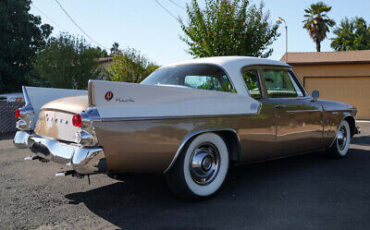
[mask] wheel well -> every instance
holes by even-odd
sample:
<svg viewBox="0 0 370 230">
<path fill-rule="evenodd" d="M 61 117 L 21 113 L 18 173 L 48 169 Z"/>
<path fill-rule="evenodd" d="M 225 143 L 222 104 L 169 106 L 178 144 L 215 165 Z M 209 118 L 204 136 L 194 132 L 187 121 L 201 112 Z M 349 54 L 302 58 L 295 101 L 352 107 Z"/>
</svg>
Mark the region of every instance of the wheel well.
<svg viewBox="0 0 370 230">
<path fill-rule="evenodd" d="M 356 131 L 355 120 L 352 116 L 348 116 L 343 120 L 346 120 L 349 124 L 351 132 L 351 137 L 353 137 L 354 136 Z"/>
<path fill-rule="evenodd" d="M 237 133 L 236 133 L 232 131 L 216 131 L 218 132 L 213 132 L 221 136 L 225 142 L 229 151 L 230 159 L 230 161 L 235 162 L 239 162 L 241 157 L 241 151 L 242 153 L 240 142 Z"/>
<path fill-rule="evenodd" d="M 172 167 L 177 160 L 179 154 L 180 154 L 187 148 L 186 146 L 197 136 L 208 132 L 217 134 L 224 140 L 229 152 L 231 162 L 239 162 L 241 158 L 241 152 L 242 154 L 239 138 L 236 132 L 231 130 L 208 130 L 206 131 L 197 133 L 189 138 L 184 142 L 183 143 L 178 150 L 173 160 L 170 164 L 167 169 L 164 170 L 164 173 L 168 172 Z"/>
</svg>

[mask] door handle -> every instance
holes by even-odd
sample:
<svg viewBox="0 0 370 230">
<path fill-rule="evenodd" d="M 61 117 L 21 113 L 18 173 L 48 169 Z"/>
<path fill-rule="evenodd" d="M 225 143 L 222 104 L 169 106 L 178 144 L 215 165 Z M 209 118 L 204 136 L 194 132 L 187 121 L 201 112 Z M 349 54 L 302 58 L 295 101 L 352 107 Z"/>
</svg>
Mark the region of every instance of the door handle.
<svg viewBox="0 0 370 230">
<path fill-rule="evenodd" d="M 274 106 L 276 107 L 274 108 L 283 108 L 287 106 L 282 104 L 278 104 Z"/>
</svg>

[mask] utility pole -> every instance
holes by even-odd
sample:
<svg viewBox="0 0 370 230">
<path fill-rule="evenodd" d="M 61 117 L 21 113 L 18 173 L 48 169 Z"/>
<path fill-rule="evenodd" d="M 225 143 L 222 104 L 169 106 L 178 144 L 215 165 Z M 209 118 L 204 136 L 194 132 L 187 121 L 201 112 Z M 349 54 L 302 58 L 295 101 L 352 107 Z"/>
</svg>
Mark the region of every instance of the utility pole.
<svg viewBox="0 0 370 230">
<path fill-rule="evenodd" d="M 288 29 L 285 19 L 281 18 L 283 17 L 278 17 L 276 21 L 279 25 L 280 24 L 283 22 L 285 26 L 286 34 L 286 52 L 285 61 L 287 64 L 288 60 Z"/>
</svg>

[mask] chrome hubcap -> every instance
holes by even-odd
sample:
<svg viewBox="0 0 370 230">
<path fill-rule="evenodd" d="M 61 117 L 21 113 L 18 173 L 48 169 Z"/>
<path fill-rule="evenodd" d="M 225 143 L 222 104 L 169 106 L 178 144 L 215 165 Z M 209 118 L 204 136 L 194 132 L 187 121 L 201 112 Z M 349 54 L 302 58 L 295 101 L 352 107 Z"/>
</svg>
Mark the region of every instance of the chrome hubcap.
<svg viewBox="0 0 370 230">
<path fill-rule="evenodd" d="M 347 141 L 347 131 L 345 127 L 343 125 L 339 130 L 337 136 L 338 145 L 340 149 L 341 150 L 342 150 L 346 147 Z"/>
<path fill-rule="evenodd" d="M 219 171 L 220 165 L 220 156 L 217 148 L 213 144 L 209 143 L 203 143 L 194 150 L 192 154 L 189 167 L 191 176 L 194 181 L 195 182 L 201 185 L 205 185 L 211 183 L 214 179 Z"/>
</svg>

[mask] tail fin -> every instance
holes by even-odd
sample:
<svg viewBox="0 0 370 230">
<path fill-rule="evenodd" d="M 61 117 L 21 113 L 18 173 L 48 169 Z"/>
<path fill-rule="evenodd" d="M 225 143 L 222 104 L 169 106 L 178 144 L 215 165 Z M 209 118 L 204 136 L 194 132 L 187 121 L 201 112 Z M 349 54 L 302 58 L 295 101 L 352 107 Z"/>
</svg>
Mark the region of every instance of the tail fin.
<svg viewBox="0 0 370 230">
<path fill-rule="evenodd" d="M 42 106 L 47 103 L 56 99 L 64 97 L 78 95 L 82 95 L 87 94 L 87 90 L 82 90 L 60 89 L 49 88 L 33 87 L 29 87 L 23 86 L 22 89 L 24 97 L 26 103 L 24 108 L 27 108 L 27 111 L 30 111 L 29 115 L 29 125 L 30 125 L 29 129 L 33 131 L 39 113 Z"/>
</svg>

